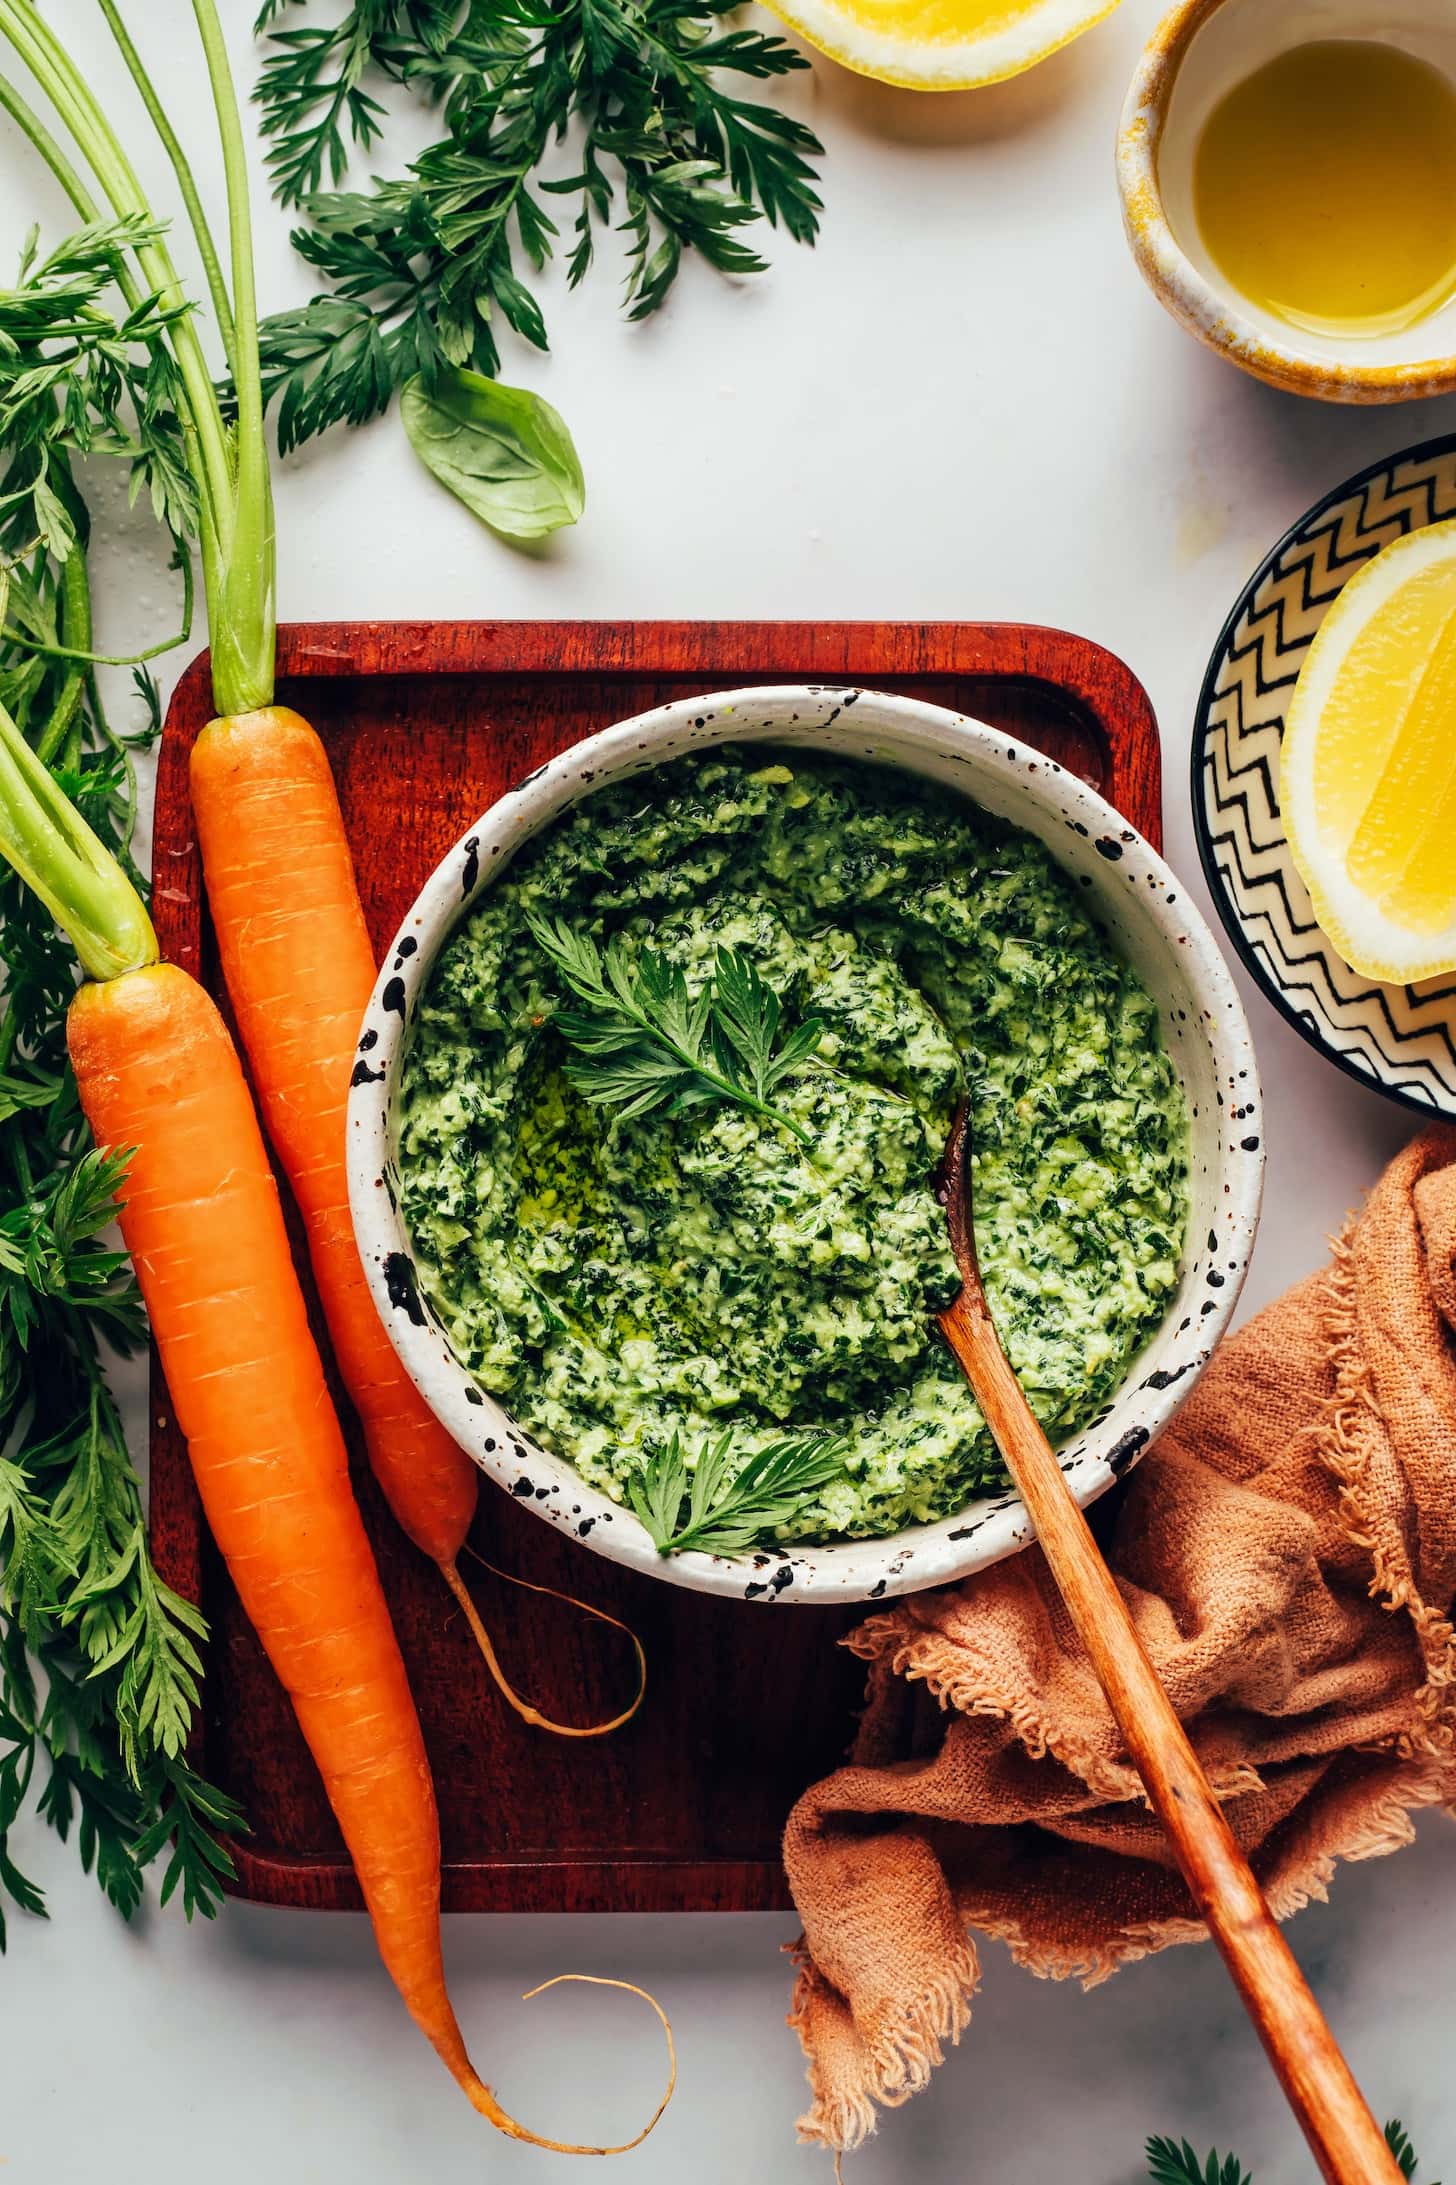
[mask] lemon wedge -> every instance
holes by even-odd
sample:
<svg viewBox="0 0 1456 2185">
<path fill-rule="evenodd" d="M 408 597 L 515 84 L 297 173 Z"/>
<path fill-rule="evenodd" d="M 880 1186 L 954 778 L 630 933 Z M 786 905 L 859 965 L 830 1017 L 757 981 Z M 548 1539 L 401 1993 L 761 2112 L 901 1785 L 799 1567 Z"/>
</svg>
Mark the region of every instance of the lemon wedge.
<svg viewBox="0 0 1456 2185">
<path fill-rule="evenodd" d="M 1281 808 L 1292 856 L 1310 891 L 1318 923 L 1341 956 L 1358 972 L 1378 980 L 1404 984 L 1456 969 L 1456 520 L 1415 531 L 1383 550 L 1345 586 L 1325 617 L 1302 668 L 1287 716 L 1281 759 Z"/>
<path fill-rule="evenodd" d="M 1082 34 L 1111 13 L 1119 0 L 788 0 L 771 0 L 772 10 L 809 42 L 852 70 L 880 80 L 926 90 L 946 90 L 983 85 L 1018 74 Z"/>
</svg>

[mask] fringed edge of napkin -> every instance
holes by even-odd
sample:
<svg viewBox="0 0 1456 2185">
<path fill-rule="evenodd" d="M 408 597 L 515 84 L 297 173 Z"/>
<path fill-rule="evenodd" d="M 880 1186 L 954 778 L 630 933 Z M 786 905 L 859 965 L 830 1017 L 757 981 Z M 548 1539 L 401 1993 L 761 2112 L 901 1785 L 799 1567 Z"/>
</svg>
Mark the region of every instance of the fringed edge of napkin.
<svg viewBox="0 0 1456 2185">
<path fill-rule="evenodd" d="M 797 2124 L 797 2140 L 844 2154 L 875 2133 L 880 2109 L 899 2108 L 924 2088 L 969 2024 L 982 1974 L 968 1927 L 964 1949 L 868 2046 L 868 2064 L 853 2092 L 828 2087 L 820 2051 L 810 2044 L 807 2025 L 814 2011 L 844 2013 L 845 2003 L 814 1967 L 802 1936 L 788 1949 L 797 1973 L 787 2024 L 798 2034 L 806 2059 L 811 2104 Z M 1305 1871 L 1266 1885 L 1266 1896 L 1277 1919 L 1286 1920 L 1314 1901 L 1325 1902 L 1338 1865 L 1385 1857 L 1407 1846 L 1415 1836 L 1413 1812 L 1451 1803 L 1456 1791 L 1452 1769 L 1431 1765 L 1400 1774 L 1369 1807 L 1359 1827 L 1318 1855 Z M 1042 1979 L 1076 1979 L 1089 1990 L 1123 1967 L 1170 1946 L 1206 1941 L 1207 1929 L 1198 1918 L 1170 1918 L 1133 1927 L 1102 1945 L 1070 1952 L 1028 1937 L 1017 1921 L 978 1915 L 976 1932 L 1006 1945 L 1016 1965 Z"/>
<path fill-rule="evenodd" d="M 1371 1438 L 1379 1419 L 1368 1363 L 1359 1344 L 1352 1219 L 1333 1245 L 1325 1323 L 1335 1370 L 1334 1387 L 1312 1431 L 1317 1454 L 1339 1484 L 1339 1512 L 1349 1540 L 1371 1558 L 1370 1594 L 1392 1612 L 1409 1616 L 1427 1671 L 1416 1701 L 1418 1720 L 1389 1749 L 1404 1766 L 1346 1835 L 1317 1854 L 1302 1872 L 1271 1881 L 1265 1892 L 1277 1919 L 1287 1919 L 1313 1901 L 1326 1901 L 1337 1866 L 1386 1856 L 1408 1845 L 1415 1835 L 1412 1813 L 1456 1799 L 1452 1695 L 1456 1680 L 1456 1629 L 1418 1593 L 1404 1545 L 1380 1509 L 1370 1481 Z M 799 2141 L 848 2152 L 876 2130 L 878 2109 L 899 2107 L 920 2091 L 969 2025 L 981 1971 L 968 1925 L 963 1948 L 868 2046 L 868 2069 L 853 2092 L 830 2091 L 806 2030 L 813 2012 L 845 2012 L 844 2002 L 815 1969 L 802 1938 L 790 1948 L 797 1974 L 788 2023 L 798 2034 L 808 2062 L 811 2107 L 797 2124 Z M 960 1650 L 937 1631 L 910 1627 L 893 1611 L 870 1619 L 840 1642 L 881 1673 L 922 1682 L 944 1709 L 1008 1720 L 1031 1758 L 1052 1757 L 1109 1802 L 1143 1795 L 1134 1770 L 1095 1753 L 1081 1740 L 1052 1732 L 1029 1696 L 975 1682 Z M 1206 1925 L 1194 1916 L 1148 1922 L 1094 1947 L 1068 1951 L 1027 1935 L 1016 1920 L 979 1917 L 976 1931 L 1007 1946 L 1016 1963 L 1040 1978 L 1077 1978 L 1088 1988 L 1160 1948 L 1207 1939 Z M 1234 1762 L 1209 1778 L 1222 1800 L 1264 1787 L 1256 1769 Z"/>
<path fill-rule="evenodd" d="M 797 1974 L 787 2024 L 798 2034 L 806 2059 L 812 2107 L 797 2121 L 798 2142 L 819 2144 L 837 2152 L 848 2152 L 876 2131 L 878 2109 L 901 2107 L 928 2084 L 933 2071 L 942 2064 L 946 2045 L 956 2046 L 971 2020 L 973 2000 L 980 1981 L 979 1961 L 968 1933 L 962 1949 L 934 1982 L 925 1987 L 869 2045 L 870 2071 L 866 2081 L 852 2093 L 829 2090 L 818 2051 L 808 2039 L 808 2020 L 815 2010 L 844 2014 L 844 2002 L 813 1966 L 802 1937 L 788 1948 Z"/>
<path fill-rule="evenodd" d="M 1353 1246 L 1358 1217 L 1352 1216 L 1332 1245 L 1332 1263 L 1326 1279 L 1330 1304 L 1323 1322 L 1335 1368 L 1335 1387 L 1313 1435 L 1318 1456 L 1339 1485 L 1338 1507 L 1348 1540 L 1372 1558 L 1371 1595 L 1393 1613 L 1407 1614 L 1425 1663 L 1426 1678 L 1416 1695 L 1417 1720 L 1394 1747 L 1404 1758 L 1449 1763 L 1453 1753 L 1452 1688 L 1456 1680 L 1456 1633 L 1448 1616 L 1427 1602 L 1417 1590 L 1406 1548 L 1373 1491 L 1370 1476 L 1372 1443 L 1380 1428 L 1370 1364 L 1360 1345 Z"/>
</svg>

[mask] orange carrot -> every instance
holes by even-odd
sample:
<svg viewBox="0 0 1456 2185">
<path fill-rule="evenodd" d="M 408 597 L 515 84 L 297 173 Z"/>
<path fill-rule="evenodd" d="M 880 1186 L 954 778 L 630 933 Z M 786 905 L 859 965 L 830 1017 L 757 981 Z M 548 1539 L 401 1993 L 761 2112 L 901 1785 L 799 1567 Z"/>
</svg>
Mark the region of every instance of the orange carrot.
<svg viewBox="0 0 1456 2185">
<path fill-rule="evenodd" d="M 288 708 L 270 707 L 209 723 L 198 738 L 191 758 L 191 788 L 210 906 L 229 993 L 266 1124 L 303 1218 L 311 1260 L 339 1369 L 360 1417 L 369 1460 L 397 1518 L 416 1545 L 437 1562 L 454 1562 L 476 1507 L 478 1472 L 422 1401 L 389 1342 L 363 1279 L 349 1213 L 345 1167 L 345 1114 L 356 1043 L 377 972 L 327 757 L 312 727 Z"/>
<path fill-rule="evenodd" d="M 412 2016 L 478 2111 L 509 2136 L 565 2152 L 604 2154 L 622 2149 L 571 2147 L 539 2137 L 509 2117 L 474 2071 L 444 1985 L 439 1914 L 440 1849 L 433 1785 L 405 1670 L 348 1476 L 346 1453 L 294 1270 L 275 1184 L 236 1053 L 212 1000 L 179 968 L 154 962 L 79 989 L 69 1015 L 69 1049 L 83 1107 L 99 1146 L 131 1149 L 120 1215 L 208 1521 L 246 1612 L 292 1702 L 354 1863 L 383 1960 Z"/>
<path fill-rule="evenodd" d="M 562 1735 L 594 1737 L 621 1726 L 641 1702 L 641 1680 L 633 1705 L 612 1720 L 576 1729 L 549 1721 L 510 1686 L 459 1572 L 458 1561 L 476 1504 L 478 1472 L 421 1399 L 389 1341 L 364 1280 L 348 1207 L 345 1114 L 358 1034 L 377 973 L 328 758 L 312 726 L 287 707 L 271 706 L 211 721 L 199 735 L 191 757 L 191 788 L 210 906 L 228 989 L 268 1130 L 303 1216 L 313 1270 L 342 1378 L 358 1411 L 370 1464 L 402 1529 L 440 1568 L 504 1697 L 524 1720 Z"/>
</svg>

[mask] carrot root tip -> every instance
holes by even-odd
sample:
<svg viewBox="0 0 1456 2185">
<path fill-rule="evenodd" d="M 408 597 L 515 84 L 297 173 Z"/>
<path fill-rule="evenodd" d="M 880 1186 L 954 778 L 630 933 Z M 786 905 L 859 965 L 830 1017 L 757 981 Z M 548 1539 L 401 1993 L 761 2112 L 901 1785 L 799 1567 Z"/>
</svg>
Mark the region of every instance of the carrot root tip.
<svg viewBox="0 0 1456 2185">
<path fill-rule="evenodd" d="M 643 2143 L 663 2116 L 676 2090 L 677 2060 L 671 2023 L 658 2001 L 637 1984 L 612 1978 L 568 1972 L 545 1981 L 524 1994 L 523 2001 L 529 2001 L 556 1986 L 570 1982 L 616 1989 L 638 1996 L 648 2004 L 662 2026 L 667 2047 L 669 2068 L 666 2086 L 647 2124 L 632 2138 L 622 2143 L 599 2145 L 563 2142 L 537 2133 L 519 2123 L 504 2110 L 489 2087 L 472 2074 L 462 2082 L 473 2106 L 508 2137 L 550 2151 L 576 2156 L 603 2157 L 629 2152 Z"/>
<path fill-rule="evenodd" d="M 637 1687 L 629 1705 L 610 1719 L 587 1725 L 567 1725 L 546 1716 L 516 1691 L 504 1671 L 487 1628 L 454 1561 L 441 1560 L 437 1566 L 463 1614 L 494 1684 L 511 1709 L 527 1724 L 562 1738 L 583 1739 L 605 1736 L 625 1726 L 635 1717 L 644 1702 L 647 1680 L 647 1664 L 643 1645 L 629 1626 L 606 1612 L 562 1591 L 537 1584 L 498 1569 L 472 1549 L 466 1549 L 482 1566 L 507 1583 L 564 1603 L 628 1636 L 637 1663 Z"/>
</svg>

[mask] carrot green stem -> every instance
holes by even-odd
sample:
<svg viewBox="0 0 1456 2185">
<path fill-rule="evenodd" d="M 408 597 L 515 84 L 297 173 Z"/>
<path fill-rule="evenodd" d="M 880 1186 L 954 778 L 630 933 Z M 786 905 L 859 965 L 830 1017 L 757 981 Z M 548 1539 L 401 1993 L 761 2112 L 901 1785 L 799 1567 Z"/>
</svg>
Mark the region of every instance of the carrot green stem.
<svg viewBox="0 0 1456 2185">
<path fill-rule="evenodd" d="M 274 532 L 262 406 L 246 163 L 240 117 L 215 0 L 193 0 L 209 74 L 227 185 L 232 286 L 231 300 L 189 167 L 112 0 L 100 3 L 168 151 L 196 234 L 233 371 L 238 397 L 237 427 L 228 429 L 171 254 L 155 234 L 131 246 L 142 281 L 166 309 L 177 313 L 166 329 L 181 381 L 180 417 L 189 464 L 198 492 L 203 579 L 208 603 L 215 705 L 220 713 L 247 713 L 271 702 L 274 677 Z M 71 56 L 30 0 L 0 0 L 0 31 L 44 90 L 116 215 L 158 224 L 123 147 Z M 85 191 L 57 145 L 17 96 L 2 101 L 80 207 Z"/>
<path fill-rule="evenodd" d="M 142 665 L 175 649 L 186 641 L 190 634 L 190 612 L 179 631 L 149 647 L 129 654 L 111 655 L 46 642 L 10 628 L 3 631 L 4 641 L 20 650 L 27 650 L 51 659 L 77 662 L 84 666 L 127 667 Z"/>
<path fill-rule="evenodd" d="M 4 708 L 0 706 L 0 852 L 47 907 L 72 942 L 87 977 L 105 981 L 158 960 L 159 950 L 149 917 L 131 881 L 66 796 Z"/>
<path fill-rule="evenodd" d="M 82 219 L 90 224 L 101 220 L 101 208 L 46 127 L 13 84 L 0 73 L 0 108 L 13 119 L 51 170 Z M 141 299 L 139 289 L 130 294 L 123 290 L 129 308 L 134 308 Z"/>
<path fill-rule="evenodd" d="M 79 536 L 61 568 L 59 634 L 68 643 L 66 656 L 79 663 L 85 654 L 69 652 L 69 642 L 85 646 L 92 635 L 91 599 L 85 540 Z M 86 681 L 84 667 L 76 663 L 66 675 L 57 704 L 35 749 L 43 764 L 49 765 L 65 742 L 84 694 Z"/>
<path fill-rule="evenodd" d="M 29 0 L 0 0 L 0 27 L 61 116 L 118 219 L 141 219 L 155 228 L 157 217 L 97 97 L 57 35 Z M 195 328 L 182 316 L 171 327 L 173 348 L 206 467 L 198 487 L 208 487 L 222 508 L 227 504 L 230 470 L 223 417 Z M 154 237 L 135 248 L 142 278 L 169 311 L 184 308 L 187 299 L 166 244 Z"/>
<path fill-rule="evenodd" d="M 141 665 L 174 649 L 187 641 L 191 634 L 195 601 L 195 581 L 190 559 L 184 551 L 179 558 L 183 591 L 181 628 L 170 637 L 140 651 L 119 655 L 108 655 L 85 649 L 84 644 L 52 643 L 7 626 L 2 633 L 6 643 L 17 649 L 30 651 L 48 658 L 72 661 L 90 667 L 101 666 L 124 667 Z M 62 573 L 63 585 L 72 562 L 69 558 Z M 90 634 L 89 616 L 84 631 L 88 638 Z M 70 624 L 64 626 L 64 634 L 71 634 Z M 79 619 L 74 626 L 78 634 L 81 627 Z M 89 608 L 89 579 L 87 596 Z"/>
<path fill-rule="evenodd" d="M 205 54 L 220 137 L 226 184 L 235 336 L 233 363 L 237 400 L 235 533 L 220 616 L 217 602 L 209 598 L 214 705 L 224 715 L 253 711 L 272 703 L 275 665 L 275 545 L 271 488 L 265 440 L 248 176 L 242 123 L 215 0 L 192 0 Z"/>
<path fill-rule="evenodd" d="M 155 227 L 156 217 L 112 127 L 65 47 L 29 0 L 0 0 L 0 28 L 46 93 L 118 217 L 136 217 Z M 194 470 L 202 506 L 204 563 L 209 557 L 209 531 L 213 553 L 226 552 L 231 525 L 231 467 L 225 425 L 195 327 L 185 315 L 175 318 L 168 331 L 184 390 L 184 430 L 195 441 Z M 187 300 L 166 244 L 154 237 L 133 247 L 143 281 L 167 309 L 182 313 Z"/>
<path fill-rule="evenodd" d="M 235 342 L 233 314 L 219 256 L 190 165 L 113 0 L 97 1 L 172 165 L 182 195 L 204 270 L 228 363 L 236 371 Z"/>
</svg>

